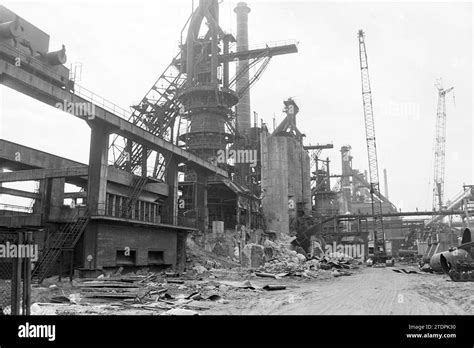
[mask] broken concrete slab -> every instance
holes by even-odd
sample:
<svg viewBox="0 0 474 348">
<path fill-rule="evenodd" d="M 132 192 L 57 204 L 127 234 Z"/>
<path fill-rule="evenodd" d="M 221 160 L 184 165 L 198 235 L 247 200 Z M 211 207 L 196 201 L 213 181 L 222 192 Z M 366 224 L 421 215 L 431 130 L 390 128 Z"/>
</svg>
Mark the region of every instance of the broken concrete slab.
<svg viewBox="0 0 474 348">
<path fill-rule="evenodd" d="M 257 268 L 261 266 L 265 263 L 264 252 L 264 248 L 262 245 L 254 244 L 248 244 L 243 247 L 241 262 L 242 267 Z"/>
</svg>

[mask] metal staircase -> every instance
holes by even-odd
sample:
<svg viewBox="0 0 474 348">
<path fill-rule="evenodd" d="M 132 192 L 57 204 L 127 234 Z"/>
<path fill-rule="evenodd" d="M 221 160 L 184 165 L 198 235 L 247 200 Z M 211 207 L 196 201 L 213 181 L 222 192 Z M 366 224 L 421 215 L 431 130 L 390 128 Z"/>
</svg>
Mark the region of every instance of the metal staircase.
<svg viewBox="0 0 474 348">
<path fill-rule="evenodd" d="M 142 176 L 138 178 L 134 178 L 134 183 L 131 187 L 131 189 L 127 199 L 125 203 L 124 207 L 122 207 L 122 217 L 125 218 L 131 218 L 131 214 L 141 193 L 143 189 L 147 183 L 148 179 L 146 176 Z"/>
<path fill-rule="evenodd" d="M 77 243 L 79 239 L 85 230 L 90 218 L 89 210 L 87 209 L 81 217 L 78 212 L 73 221 L 63 226 L 63 227 L 58 233 L 52 234 L 50 239 L 39 260 L 35 265 L 35 267 L 32 273 L 32 281 L 35 283 L 40 283 L 49 275 L 53 268 L 57 259 L 60 256 L 63 249 L 72 249 Z"/>
<path fill-rule="evenodd" d="M 180 53 L 172 61 L 138 105 L 132 106 L 133 111 L 128 120 L 130 122 L 144 129 L 153 134 L 171 142 L 174 142 L 174 126 L 176 118 L 180 112 L 181 105 L 177 97 L 185 82 L 185 76 L 181 72 L 178 65 L 180 61 Z M 129 161 L 132 172 L 138 173 L 141 168 L 143 157 L 142 145 L 134 142 L 128 155 L 126 145 L 119 136 L 115 136 L 109 148 L 113 156 L 114 164 L 117 168 L 126 169 Z M 151 150 L 147 150 L 147 157 L 151 155 Z"/>
</svg>

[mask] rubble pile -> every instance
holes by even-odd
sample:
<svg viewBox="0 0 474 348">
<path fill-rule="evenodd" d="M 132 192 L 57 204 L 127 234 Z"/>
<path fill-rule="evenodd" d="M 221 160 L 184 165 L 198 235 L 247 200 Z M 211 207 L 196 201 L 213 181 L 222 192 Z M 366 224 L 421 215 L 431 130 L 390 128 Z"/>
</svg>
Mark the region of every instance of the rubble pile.
<svg viewBox="0 0 474 348">
<path fill-rule="evenodd" d="M 291 249 L 290 243 L 284 241 L 277 243 L 267 240 L 263 247 L 265 262 L 258 270 L 266 273 L 275 275 L 277 278 L 282 276 L 289 275 L 302 276 L 308 278 L 316 278 L 321 272 L 321 270 L 331 270 L 334 277 L 351 274 L 343 269 L 353 269 L 357 268 L 361 261 L 353 259 L 342 253 L 333 253 L 327 256 L 313 257 L 309 259 L 303 254 Z"/>
<path fill-rule="evenodd" d="M 191 270 L 197 267 L 200 269 L 200 274 L 205 272 L 202 267 L 206 268 L 206 270 L 221 268 L 229 269 L 241 266 L 240 265 L 237 259 L 229 257 L 230 256 L 225 257 L 206 250 L 198 246 L 195 242 L 188 238 L 186 251 L 187 253 L 187 258 L 186 269 Z"/>
</svg>

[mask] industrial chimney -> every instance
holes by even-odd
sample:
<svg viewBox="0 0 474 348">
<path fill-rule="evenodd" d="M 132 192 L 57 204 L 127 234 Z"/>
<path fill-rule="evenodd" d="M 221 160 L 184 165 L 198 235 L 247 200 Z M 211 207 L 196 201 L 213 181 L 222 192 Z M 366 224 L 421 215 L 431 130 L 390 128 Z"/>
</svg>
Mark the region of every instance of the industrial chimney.
<svg viewBox="0 0 474 348">
<path fill-rule="evenodd" d="M 248 16 L 250 9 L 245 2 L 239 2 L 234 10 L 237 15 L 237 33 L 236 37 L 237 45 L 237 52 L 248 50 Z M 247 133 L 250 128 L 251 122 L 250 93 L 248 89 L 241 97 L 237 105 L 237 128 L 240 133 L 243 134 Z M 236 82 L 236 93 L 242 88 L 245 88 L 249 83 L 249 73 L 248 69 L 249 64 L 248 60 L 242 61 L 242 60 L 237 63 L 237 75 L 241 71 L 247 71 L 241 75 Z"/>
</svg>

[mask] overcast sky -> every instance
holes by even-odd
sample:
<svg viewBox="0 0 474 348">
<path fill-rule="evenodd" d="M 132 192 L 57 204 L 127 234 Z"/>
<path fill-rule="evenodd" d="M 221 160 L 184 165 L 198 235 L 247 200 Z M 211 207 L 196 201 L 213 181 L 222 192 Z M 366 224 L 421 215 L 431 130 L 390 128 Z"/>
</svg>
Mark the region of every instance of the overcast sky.
<svg viewBox="0 0 474 348">
<path fill-rule="evenodd" d="M 388 170 L 389 196 L 393 203 L 404 210 L 431 209 L 437 91 L 434 84 L 436 78 L 442 77 L 446 88 L 454 85 L 454 93 L 447 96 L 446 200 L 462 190 L 463 183 L 473 184 L 472 46 L 472 6 L 470 2 L 319 2 L 247 1 L 252 11 L 249 15 L 249 44 L 292 39 L 299 41 L 299 53 L 275 57 L 251 92 L 252 109 L 270 125 L 274 116 L 278 124 L 282 119 L 282 101 L 292 96 L 299 106 L 298 127 L 307 135 L 306 143 L 334 143 L 334 150 L 322 152 L 332 160 L 332 173 L 340 173 L 340 146 L 351 145 L 354 167 L 363 171 L 367 169 L 367 156 L 362 105 L 357 30 L 362 28 L 365 32 L 373 99 L 380 175 L 384 167 Z M 83 66 L 81 85 L 127 109 L 141 99 L 177 53 L 181 29 L 190 15 L 192 1 L 64 1 L 8 2 L 3 4 L 50 35 L 52 51 L 66 44 L 69 63 L 81 62 Z M 9 140 L 86 163 L 89 155 L 89 127 L 82 121 L 4 87 L 0 87 L 0 137 Z M 221 27 L 235 34 L 235 2 L 225 1 L 220 5 Z"/>
</svg>

